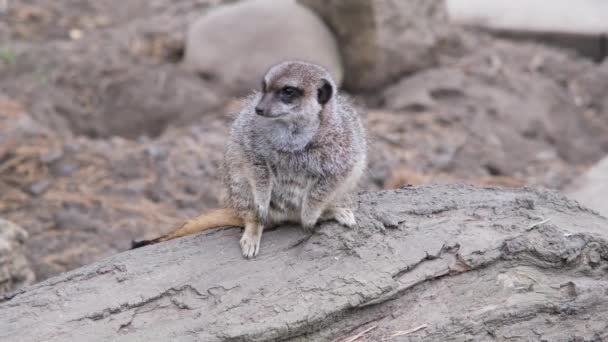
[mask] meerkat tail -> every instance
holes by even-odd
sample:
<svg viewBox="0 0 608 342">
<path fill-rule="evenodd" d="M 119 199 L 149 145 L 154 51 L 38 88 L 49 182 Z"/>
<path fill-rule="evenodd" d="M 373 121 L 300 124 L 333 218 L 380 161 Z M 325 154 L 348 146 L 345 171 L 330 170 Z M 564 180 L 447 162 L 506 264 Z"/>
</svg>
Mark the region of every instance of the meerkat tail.
<svg viewBox="0 0 608 342">
<path fill-rule="evenodd" d="M 160 237 L 151 240 L 133 241 L 131 249 L 133 249 L 185 236 L 211 229 L 228 226 L 235 226 L 244 227 L 244 220 L 240 218 L 235 210 L 228 208 L 222 208 L 220 209 L 215 209 L 197 216 L 184 222 L 180 227 L 169 233 Z"/>
</svg>

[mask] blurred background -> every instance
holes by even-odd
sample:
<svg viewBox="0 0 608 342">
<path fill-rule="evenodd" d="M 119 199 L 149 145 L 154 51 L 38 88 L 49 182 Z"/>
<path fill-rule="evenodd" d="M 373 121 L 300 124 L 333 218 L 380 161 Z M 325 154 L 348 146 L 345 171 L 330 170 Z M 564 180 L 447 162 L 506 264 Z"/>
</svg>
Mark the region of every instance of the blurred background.
<svg viewBox="0 0 608 342">
<path fill-rule="evenodd" d="M 131 240 L 152 237 L 166 232 L 184 219 L 219 205 L 220 186 L 218 171 L 230 122 L 243 97 L 259 85 L 261 76 L 270 65 L 285 59 L 302 59 L 325 65 L 358 106 L 367 126 L 371 147 L 369 168 L 361 189 L 374 190 L 395 188 L 408 184 L 463 182 L 484 186 L 531 186 L 559 190 L 608 216 L 608 160 L 601 161 L 608 151 L 608 4 L 603 0 L 558 1 L 408 0 L 54 0 L 0 0 L 0 293 L 35 282 L 129 248 Z"/>
</svg>

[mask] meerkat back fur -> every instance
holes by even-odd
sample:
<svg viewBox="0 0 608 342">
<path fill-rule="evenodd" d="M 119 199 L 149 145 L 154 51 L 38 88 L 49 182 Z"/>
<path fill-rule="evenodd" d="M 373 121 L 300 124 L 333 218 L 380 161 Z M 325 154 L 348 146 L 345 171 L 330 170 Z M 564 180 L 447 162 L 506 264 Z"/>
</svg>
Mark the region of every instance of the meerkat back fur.
<svg viewBox="0 0 608 342">
<path fill-rule="evenodd" d="M 253 94 L 235 119 L 225 153 L 224 180 L 227 193 L 227 205 L 235 210 L 244 221 L 245 229 L 240 243 L 244 257 L 252 257 L 258 254 L 263 228 L 286 222 L 300 223 L 305 229 L 313 229 L 318 221 L 335 219 L 341 224 L 351 227 L 357 224 L 351 209 L 337 205 L 347 203 L 347 197 L 357 184 L 366 166 L 366 140 L 363 126 L 359 117 L 347 100 L 337 93 L 336 86 L 329 73 L 322 67 L 305 62 L 289 61 L 276 65 L 269 69 L 262 81 L 262 91 Z"/>
<path fill-rule="evenodd" d="M 264 228 L 287 222 L 297 223 L 310 231 L 319 221 L 334 220 L 345 226 L 351 227 L 356 225 L 355 217 L 347 205 L 349 196 L 361 177 L 366 166 L 366 156 L 367 150 L 365 132 L 360 118 L 346 98 L 337 93 L 336 85 L 327 71 L 318 65 L 297 61 L 287 61 L 271 67 L 263 78 L 260 91 L 255 92 L 247 99 L 243 108 L 237 115 L 233 123 L 222 166 L 222 172 L 225 189 L 225 208 L 212 210 L 189 220 L 170 233 L 152 240 L 133 242 L 133 248 L 160 242 L 222 226 L 244 226 L 244 231 L 240 243 L 244 258 L 250 258 L 258 254 Z"/>
</svg>

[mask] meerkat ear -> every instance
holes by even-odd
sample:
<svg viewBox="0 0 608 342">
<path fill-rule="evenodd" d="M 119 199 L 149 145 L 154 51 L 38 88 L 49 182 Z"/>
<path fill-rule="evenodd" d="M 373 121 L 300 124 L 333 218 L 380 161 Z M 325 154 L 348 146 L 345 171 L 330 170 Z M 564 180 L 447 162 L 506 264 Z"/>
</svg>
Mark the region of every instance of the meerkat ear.
<svg viewBox="0 0 608 342">
<path fill-rule="evenodd" d="M 325 79 L 322 79 L 322 85 L 318 90 L 318 102 L 322 105 L 326 104 L 331 98 L 333 94 L 333 87 L 330 82 Z"/>
</svg>

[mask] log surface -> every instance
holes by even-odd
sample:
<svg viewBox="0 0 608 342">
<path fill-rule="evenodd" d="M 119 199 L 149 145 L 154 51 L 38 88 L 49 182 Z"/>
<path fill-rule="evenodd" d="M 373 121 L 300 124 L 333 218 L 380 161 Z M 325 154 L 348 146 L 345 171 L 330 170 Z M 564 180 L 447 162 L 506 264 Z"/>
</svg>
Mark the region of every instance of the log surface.
<svg viewBox="0 0 608 342">
<path fill-rule="evenodd" d="M 283 227 L 264 233 L 260 255 L 251 261 L 241 258 L 238 242 L 240 229 L 222 229 L 121 253 L 21 290 L 0 299 L 0 341 L 338 341 L 361 334 L 359 341 L 458 341 L 470 340 L 549 341 L 602 341 L 608 339 L 608 220 L 557 194 L 526 189 L 476 188 L 462 185 L 409 187 L 378 193 L 361 193 L 356 214 L 360 227 L 351 230 L 332 223 L 323 223 L 311 237 L 297 227 Z"/>
</svg>

